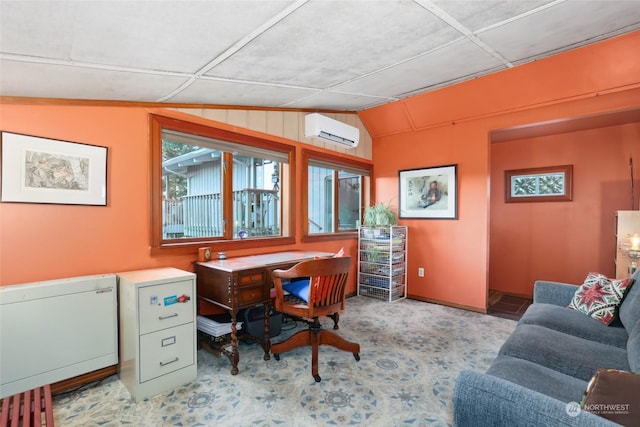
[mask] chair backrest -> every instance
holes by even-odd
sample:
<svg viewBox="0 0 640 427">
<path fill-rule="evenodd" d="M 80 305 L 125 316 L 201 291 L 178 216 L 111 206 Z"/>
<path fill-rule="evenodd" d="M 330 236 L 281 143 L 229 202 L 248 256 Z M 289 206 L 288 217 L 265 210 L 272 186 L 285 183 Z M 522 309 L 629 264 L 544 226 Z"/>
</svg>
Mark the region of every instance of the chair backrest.
<svg viewBox="0 0 640 427">
<path fill-rule="evenodd" d="M 335 258 L 323 258 L 305 261 L 299 263 L 287 270 L 274 270 L 272 274 L 276 287 L 276 309 L 281 311 L 283 295 L 281 280 L 287 278 L 293 278 L 310 277 L 310 294 L 307 308 L 309 317 L 324 315 L 344 310 L 345 293 L 348 276 L 351 266 L 351 257 L 337 257 Z"/>
</svg>

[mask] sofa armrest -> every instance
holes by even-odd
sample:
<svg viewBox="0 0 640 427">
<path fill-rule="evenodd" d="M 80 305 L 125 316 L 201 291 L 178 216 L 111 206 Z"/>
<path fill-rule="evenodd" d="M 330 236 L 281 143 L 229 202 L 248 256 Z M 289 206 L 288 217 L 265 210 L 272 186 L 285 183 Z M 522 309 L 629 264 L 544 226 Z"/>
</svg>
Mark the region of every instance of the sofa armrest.
<svg viewBox="0 0 640 427">
<path fill-rule="evenodd" d="M 564 283 L 538 280 L 534 284 L 533 303 L 542 303 L 553 304 L 563 306 L 567 306 L 571 301 L 577 289 L 576 285 Z"/>
<path fill-rule="evenodd" d="M 570 415 L 567 412 L 567 403 L 561 401 L 494 376 L 469 370 L 461 371 L 456 380 L 453 399 L 454 411 L 453 425 L 457 427 L 504 426 L 552 426 L 599 427 L 613 427 L 619 425 L 596 415 L 585 411 Z"/>
</svg>

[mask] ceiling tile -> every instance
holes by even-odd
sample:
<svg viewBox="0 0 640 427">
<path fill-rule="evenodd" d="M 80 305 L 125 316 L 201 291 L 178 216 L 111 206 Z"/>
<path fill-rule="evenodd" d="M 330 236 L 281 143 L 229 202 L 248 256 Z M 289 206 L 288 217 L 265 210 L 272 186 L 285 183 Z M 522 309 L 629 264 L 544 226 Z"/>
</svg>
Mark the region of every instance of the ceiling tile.
<svg viewBox="0 0 640 427">
<path fill-rule="evenodd" d="M 14 96 L 56 98 L 142 101 L 157 100 L 181 85 L 185 80 L 184 78 L 159 75 L 100 70 L 45 64 L 23 63 L 18 61 L 0 60 L 0 93 L 4 96 Z"/>
<path fill-rule="evenodd" d="M 617 31 L 630 25 L 640 28 L 640 8 L 637 1 L 568 1 L 510 22 L 502 26 L 495 27 L 483 32 L 478 33 L 479 38 L 512 62 L 521 63 L 535 58 L 543 54 L 550 54 L 563 48 L 576 47 L 596 40 L 601 34 L 610 36 Z M 639 7 L 630 8 L 633 3 Z"/>
<path fill-rule="evenodd" d="M 267 82 L 278 82 L 296 85 L 324 88 L 406 59 L 460 37 L 459 33 L 416 3 L 404 1 L 369 1 L 365 2 L 349 1 L 318 1 L 308 3 L 286 18 L 277 26 L 269 30 L 228 60 L 211 70 L 207 75 Z"/>
<path fill-rule="evenodd" d="M 360 79 L 338 86 L 337 89 L 348 92 L 374 94 L 387 97 L 400 96 L 406 93 L 425 90 L 445 82 L 449 83 L 494 71 L 506 67 L 501 62 L 467 39 L 461 39 L 453 43 L 412 60 Z"/>
<path fill-rule="evenodd" d="M 20 19 L 2 19 L 2 52 L 12 53 L 101 64 L 170 71 L 195 72 L 259 25 L 274 15 L 291 2 L 283 1 L 251 1 L 231 2 L 225 1 L 197 2 L 170 1 L 166 2 L 146 1 L 128 1 L 6 2 L 2 1 L 2 16 L 15 16 Z"/>
<path fill-rule="evenodd" d="M 526 0 L 510 1 L 488 0 L 479 1 L 477 0 L 431 0 L 431 2 L 440 8 L 465 27 L 473 32 L 489 26 L 491 26 L 537 8 L 553 2 L 553 0 Z"/>
<path fill-rule="evenodd" d="M 247 83 L 235 82 L 235 83 L 216 80 L 199 79 L 183 91 L 172 97 L 166 100 L 169 102 L 187 102 L 224 105 L 228 104 L 252 106 L 280 106 L 294 101 L 300 98 L 308 96 L 316 92 L 312 90 L 292 88 L 269 85 L 262 85 Z"/>
<path fill-rule="evenodd" d="M 327 91 L 323 91 L 282 106 L 289 108 L 320 109 L 354 111 L 369 107 L 386 103 L 393 99 L 369 96 Z"/>
</svg>

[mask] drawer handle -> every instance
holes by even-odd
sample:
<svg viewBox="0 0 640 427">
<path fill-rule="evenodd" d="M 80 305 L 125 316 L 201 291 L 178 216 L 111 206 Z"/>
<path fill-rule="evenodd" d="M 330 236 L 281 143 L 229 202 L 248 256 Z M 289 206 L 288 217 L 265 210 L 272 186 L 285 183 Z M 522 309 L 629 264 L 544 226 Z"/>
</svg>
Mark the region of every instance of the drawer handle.
<svg viewBox="0 0 640 427">
<path fill-rule="evenodd" d="M 178 315 L 178 313 L 173 313 L 173 314 L 161 316 L 159 316 L 159 320 L 165 320 L 170 318 L 177 317 Z"/>
<path fill-rule="evenodd" d="M 163 367 L 175 362 L 176 362 L 180 359 L 177 357 L 175 357 L 175 358 L 169 361 L 165 362 L 160 361 L 160 366 Z"/>
</svg>

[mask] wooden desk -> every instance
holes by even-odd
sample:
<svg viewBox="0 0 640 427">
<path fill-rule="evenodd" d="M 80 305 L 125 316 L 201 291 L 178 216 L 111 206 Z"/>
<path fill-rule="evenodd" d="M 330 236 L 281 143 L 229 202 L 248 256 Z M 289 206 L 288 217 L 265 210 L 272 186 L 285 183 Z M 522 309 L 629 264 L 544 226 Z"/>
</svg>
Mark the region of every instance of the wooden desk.
<svg viewBox="0 0 640 427">
<path fill-rule="evenodd" d="M 226 260 L 215 260 L 195 263 L 195 272 L 197 276 L 197 298 L 210 302 L 228 311 L 231 315 L 231 350 L 223 349 L 221 352 L 228 357 L 232 365 L 231 373 L 235 376 L 238 372 L 239 355 L 238 350 L 238 340 L 236 324 L 239 310 L 264 305 L 264 324 L 265 332 L 261 344 L 264 350 L 264 360 L 269 360 L 270 345 L 269 332 L 270 291 L 272 287 L 271 272 L 276 269 L 286 269 L 301 261 L 326 256 L 331 256 L 331 253 L 311 251 L 288 251 L 261 255 L 230 258 Z"/>
</svg>

